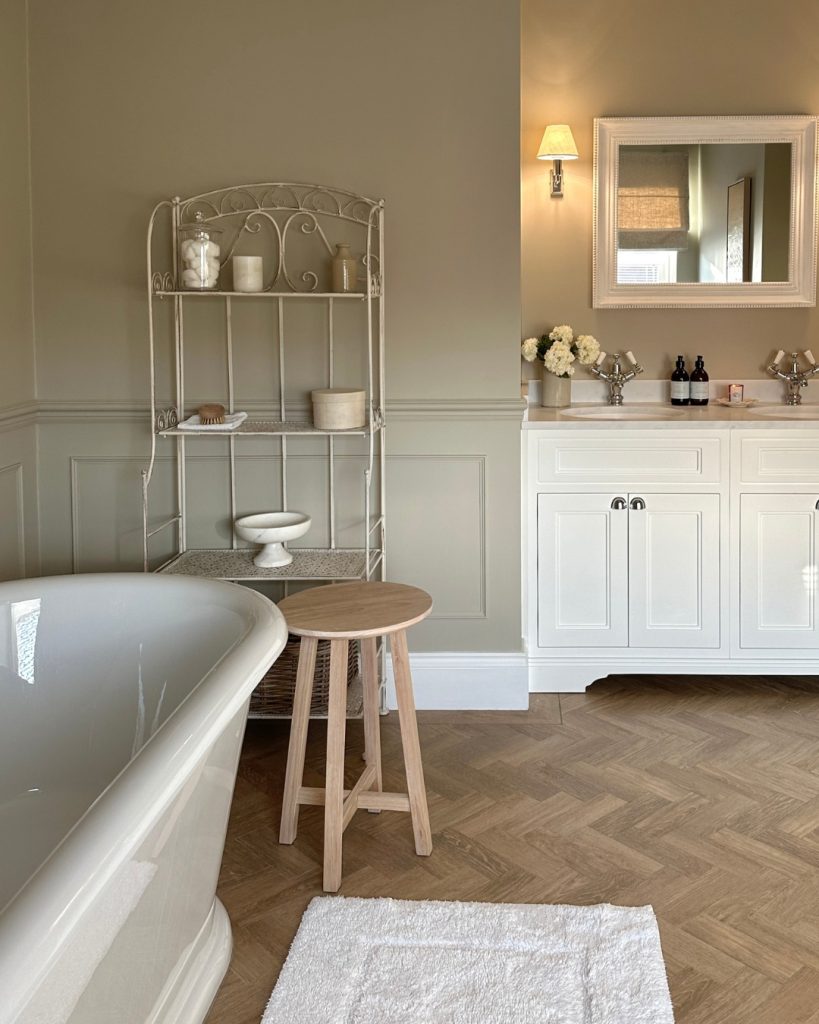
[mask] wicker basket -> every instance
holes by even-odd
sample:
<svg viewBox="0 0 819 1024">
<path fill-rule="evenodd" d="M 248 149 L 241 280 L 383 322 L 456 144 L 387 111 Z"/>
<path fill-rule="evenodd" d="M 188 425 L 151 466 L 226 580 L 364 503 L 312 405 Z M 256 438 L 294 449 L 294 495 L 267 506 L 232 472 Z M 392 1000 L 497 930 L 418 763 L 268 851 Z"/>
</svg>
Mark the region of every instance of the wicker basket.
<svg viewBox="0 0 819 1024">
<path fill-rule="evenodd" d="M 292 715 L 300 644 L 300 637 L 290 634 L 287 642 L 279 657 L 254 690 L 250 700 L 249 715 L 263 717 Z M 329 696 L 330 640 L 319 640 L 317 644 L 316 660 L 311 707 L 311 714 L 326 713 Z M 359 666 L 358 642 L 352 641 L 349 645 L 347 680 L 348 687 L 358 674 Z"/>
</svg>

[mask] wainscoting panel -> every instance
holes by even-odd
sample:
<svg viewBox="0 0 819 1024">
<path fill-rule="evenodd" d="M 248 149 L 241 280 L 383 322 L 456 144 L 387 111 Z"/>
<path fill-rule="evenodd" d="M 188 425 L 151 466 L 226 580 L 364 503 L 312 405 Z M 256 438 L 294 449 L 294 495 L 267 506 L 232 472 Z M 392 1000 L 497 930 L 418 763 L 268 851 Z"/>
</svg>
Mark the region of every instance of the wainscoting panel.
<svg viewBox="0 0 819 1024">
<path fill-rule="evenodd" d="M 421 586 L 433 595 L 435 606 L 431 618 L 413 628 L 409 639 L 412 652 L 519 654 L 521 647 L 520 604 L 520 429 L 517 409 L 450 408 L 444 403 L 431 409 L 401 407 L 387 431 L 387 577 Z M 144 418 L 132 410 L 104 409 L 49 409 L 39 427 L 41 541 L 44 572 L 139 571 L 142 565 L 140 472 L 146 465 L 151 443 Z M 226 439 L 187 442 L 189 453 L 187 483 L 190 547 L 229 546 L 231 533 Z M 309 512 L 315 520 L 303 546 L 328 544 L 329 481 L 323 439 L 289 439 L 288 507 Z M 238 514 L 282 507 L 280 440 L 244 439 L 237 446 L 236 496 Z M 340 510 L 352 510 L 339 520 L 336 541 L 341 547 L 362 545 L 362 477 L 365 467 L 360 442 L 347 438 L 337 441 L 336 501 Z M 155 525 L 173 513 L 176 489 L 172 441 L 159 441 L 151 496 L 150 519 Z M 156 567 L 170 554 L 176 538 L 174 526 L 151 541 L 151 565 Z M 459 679 L 466 679 L 461 665 L 442 661 L 428 678 L 432 689 L 450 668 Z"/>
<path fill-rule="evenodd" d="M 72 571 L 79 573 L 119 571 L 140 571 L 142 567 L 141 471 L 146 460 L 135 456 L 77 456 L 70 459 L 71 555 Z M 171 460 L 163 458 L 155 466 L 153 486 L 152 521 L 157 523 L 171 514 L 172 503 L 173 469 Z M 157 565 L 170 555 L 174 539 L 173 526 L 166 534 L 154 540 L 151 548 Z"/>
<path fill-rule="evenodd" d="M 486 618 L 486 518 L 485 457 L 474 455 L 389 455 L 387 469 L 389 570 L 391 578 L 423 587 L 435 596 L 431 619 Z"/>
<path fill-rule="evenodd" d="M 0 516 L 0 579 L 5 580 L 19 578 L 26 576 L 24 484 L 23 466 L 20 462 L 0 467 L 0 508 L 3 512 Z"/>
<path fill-rule="evenodd" d="M 32 411 L 28 406 L 0 412 L 0 579 L 7 580 L 37 575 L 40 571 L 37 476 L 36 428 Z"/>
</svg>

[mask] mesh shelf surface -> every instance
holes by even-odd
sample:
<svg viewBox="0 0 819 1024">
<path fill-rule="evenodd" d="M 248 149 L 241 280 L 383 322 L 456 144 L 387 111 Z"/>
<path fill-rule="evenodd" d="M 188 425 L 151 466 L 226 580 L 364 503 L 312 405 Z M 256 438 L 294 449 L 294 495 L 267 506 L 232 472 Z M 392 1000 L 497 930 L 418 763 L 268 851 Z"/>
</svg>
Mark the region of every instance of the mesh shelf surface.
<svg viewBox="0 0 819 1024">
<path fill-rule="evenodd" d="M 204 428 L 182 429 L 176 428 L 159 431 L 160 436 L 172 436 L 222 438 L 240 435 L 270 435 L 293 434 L 340 435 L 367 436 L 369 427 L 350 428 L 330 431 L 316 428 L 311 422 L 290 420 L 247 419 L 235 430 L 216 430 Z"/>
<path fill-rule="evenodd" d="M 199 549 L 186 551 L 161 568 L 160 572 L 164 573 L 223 579 L 232 581 L 270 579 L 284 580 L 309 579 L 362 579 L 365 574 L 365 551 L 361 549 L 304 549 L 291 549 L 293 557 L 292 563 L 281 568 L 265 569 L 255 566 L 253 560 L 254 550 Z M 370 549 L 371 571 L 380 559 L 380 550 Z"/>
</svg>

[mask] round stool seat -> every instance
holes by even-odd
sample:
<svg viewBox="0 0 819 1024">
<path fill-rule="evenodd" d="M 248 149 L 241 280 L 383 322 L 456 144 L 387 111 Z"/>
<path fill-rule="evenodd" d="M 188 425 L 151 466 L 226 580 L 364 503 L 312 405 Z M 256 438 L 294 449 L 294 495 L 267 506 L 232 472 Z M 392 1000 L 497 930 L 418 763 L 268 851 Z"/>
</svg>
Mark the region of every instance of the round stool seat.
<svg viewBox="0 0 819 1024">
<path fill-rule="evenodd" d="M 404 584 L 372 581 L 357 581 L 313 588 L 285 598 L 277 605 L 286 619 L 288 630 L 297 636 L 333 639 L 351 639 L 384 635 L 403 630 L 424 619 L 432 609 L 432 598 L 424 590 Z"/>
</svg>

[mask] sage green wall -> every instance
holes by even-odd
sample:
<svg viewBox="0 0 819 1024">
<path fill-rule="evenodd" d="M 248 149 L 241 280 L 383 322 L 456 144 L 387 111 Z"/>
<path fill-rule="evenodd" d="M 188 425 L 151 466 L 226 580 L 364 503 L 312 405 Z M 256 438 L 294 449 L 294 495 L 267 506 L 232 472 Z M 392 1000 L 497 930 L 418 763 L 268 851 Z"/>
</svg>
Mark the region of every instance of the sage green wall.
<svg viewBox="0 0 819 1024">
<path fill-rule="evenodd" d="M 0 183 L 4 197 L 0 209 L 0 580 L 35 574 L 39 567 L 38 550 L 36 429 L 31 405 L 35 395 L 34 342 L 32 326 L 32 293 L 29 177 L 27 4 L 25 0 L 0 0 Z"/>
<path fill-rule="evenodd" d="M 19 405 L 32 400 L 35 394 L 34 356 L 32 325 L 31 263 L 27 73 L 26 0 L 0 0 L 0 165 L 3 199 L 0 211 L 0 348 L 2 354 L 0 373 L 0 408 Z"/>
<path fill-rule="evenodd" d="M 516 396 L 518 371 L 505 345 L 517 338 L 519 321 L 518 76 L 519 27 L 516 6 L 502 0 L 475 0 L 467 13 L 457 0 L 394 3 L 366 0 L 226 4 L 221 0 L 33 0 L 31 17 L 34 233 L 39 384 L 42 398 L 145 398 L 144 228 L 156 200 L 249 180 L 319 181 L 386 198 L 388 204 L 389 308 L 389 380 L 391 397 Z"/>
<path fill-rule="evenodd" d="M 156 200 L 246 181 L 289 180 L 332 184 L 387 199 L 387 285 L 388 475 L 390 577 L 429 586 L 437 601 L 432 620 L 417 628 L 416 650 L 520 650 L 519 473 L 519 24 L 517 5 L 500 0 L 424 0 L 410 4 L 365 0 L 226 4 L 214 1 L 33 0 L 30 25 L 35 292 L 40 396 L 48 416 L 40 431 L 43 563 L 53 571 L 135 568 L 139 563 L 139 472 L 148 451 L 144 239 L 148 216 Z"/>
<path fill-rule="evenodd" d="M 551 0 L 522 0 L 522 310 L 525 336 L 564 321 L 598 337 L 606 351 L 632 348 L 651 377 L 665 376 L 677 352 L 704 353 L 712 379 L 764 377 L 764 363 L 774 348 L 808 348 L 819 334 L 819 314 L 816 309 L 742 310 L 593 310 L 591 306 L 593 118 L 599 116 L 819 113 L 816 41 L 819 36 L 819 8 L 813 0 L 794 0 L 773 10 L 766 0 L 732 3 L 695 0 L 666 5 L 652 0 L 581 0 L 557 5 Z M 572 126 L 582 158 L 566 165 L 565 197 L 561 202 L 548 197 L 548 166 L 534 159 L 545 124 L 565 121 Z"/>
</svg>

